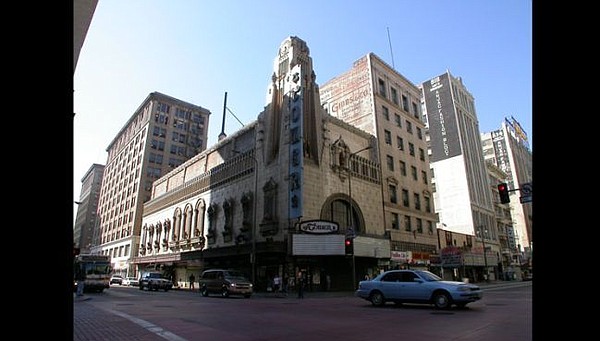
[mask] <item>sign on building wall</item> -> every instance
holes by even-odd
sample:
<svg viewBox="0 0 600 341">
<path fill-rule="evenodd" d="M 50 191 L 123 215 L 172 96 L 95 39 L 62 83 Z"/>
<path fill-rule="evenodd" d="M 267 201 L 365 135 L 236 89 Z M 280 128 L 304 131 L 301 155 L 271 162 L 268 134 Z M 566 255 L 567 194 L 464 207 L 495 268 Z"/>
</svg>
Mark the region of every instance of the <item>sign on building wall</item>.
<svg viewBox="0 0 600 341">
<path fill-rule="evenodd" d="M 434 162 L 447 159 L 462 154 L 454 105 L 452 99 L 450 83 L 447 72 L 428 81 L 423 83 L 424 97 L 429 125 L 429 131 L 431 138 L 431 147 L 432 153 L 430 161 Z"/>
<path fill-rule="evenodd" d="M 322 87 L 320 92 L 321 102 L 325 104 L 328 112 L 333 116 L 346 121 L 354 121 L 360 117 L 371 113 L 372 109 L 372 97 L 368 63 L 366 56 L 355 62 L 351 70 L 327 83 Z"/>
<path fill-rule="evenodd" d="M 305 221 L 301 223 L 299 227 L 300 231 L 307 233 L 314 234 L 323 234 L 338 233 L 339 229 L 339 225 L 336 222 L 320 220 L 312 220 L 310 221 Z"/>
<path fill-rule="evenodd" d="M 296 219 L 302 217 L 302 201 L 303 157 L 303 98 L 304 96 L 302 84 L 302 75 L 301 64 L 297 64 L 290 72 L 291 78 L 290 88 L 288 92 L 290 100 L 290 124 L 289 165 L 289 219 Z"/>
</svg>

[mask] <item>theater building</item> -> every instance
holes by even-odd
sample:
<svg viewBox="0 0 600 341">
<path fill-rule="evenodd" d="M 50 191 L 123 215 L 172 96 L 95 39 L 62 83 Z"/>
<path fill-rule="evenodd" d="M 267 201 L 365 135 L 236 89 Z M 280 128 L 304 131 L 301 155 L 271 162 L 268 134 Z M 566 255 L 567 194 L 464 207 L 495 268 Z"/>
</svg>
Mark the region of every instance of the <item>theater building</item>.
<svg viewBox="0 0 600 341">
<path fill-rule="evenodd" d="M 386 231 L 384 216 L 390 214 L 384 207 L 383 193 L 382 178 L 379 141 L 376 136 L 327 113 L 321 104 L 320 95 L 307 44 L 297 37 L 289 37 L 283 41 L 275 58 L 271 83 L 267 88 L 266 105 L 255 121 L 191 158 L 153 182 L 151 199 L 144 204 L 139 248 L 139 252 L 133 261 L 139 269 L 159 269 L 172 276 L 178 286 L 186 287 L 189 273 L 194 273 L 197 279 L 202 270 L 210 268 L 234 268 L 244 272 L 254 281 L 257 291 L 266 290 L 275 275 L 279 275 L 293 287 L 295 275 L 302 271 L 307 281 L 309 290 L 350 290 L 367 274 L 374 274 L 390 266 L 390 233 Z M 345 239 L 353 236 L 353 255 L 346 254 Z"/>
</svg>

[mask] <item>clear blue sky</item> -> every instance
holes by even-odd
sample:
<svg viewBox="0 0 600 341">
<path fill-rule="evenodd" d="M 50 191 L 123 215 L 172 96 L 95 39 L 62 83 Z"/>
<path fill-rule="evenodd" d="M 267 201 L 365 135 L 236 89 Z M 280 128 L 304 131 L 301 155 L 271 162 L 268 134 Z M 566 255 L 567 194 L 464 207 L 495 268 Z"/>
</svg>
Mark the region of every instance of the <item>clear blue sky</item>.
<svg viewBox="0 0 600 341">
<path fill-rule="evenodd" d="M 281 42 L 288 36 L 296 36 L 306 41 L 312 57 L 317 83 L 322 84 L 349 69 L 354 61 L 370 52 L 375 53 L 416 85 L 448 70 L 462 81 L 474 98 L 481 133 L 498 129 L 505 117 L 513 116 L 527 133 L 532 147 L 532 0 L 501 0 L 493 1 L 471 0 L 307 0 L 298 2 L 269 0 L 99 0 L 80 55 L 74 76 L 74 195 L 74 201 L 79 199 L 82 178 L 93 163 L 106 164 L 106 148 L 149 93 L 157 91 L 211 110 L 208 144 L 213 146 L 221 129 L 224 93 L 228 92 L 227 107 L 245 124 L 252 122 L 264 108 L 267 88 L 273 71 L 273 62 Z M 226 117 L 225 132 L 230 135 L 242 126 L 231 114 Z"/>
</svg>

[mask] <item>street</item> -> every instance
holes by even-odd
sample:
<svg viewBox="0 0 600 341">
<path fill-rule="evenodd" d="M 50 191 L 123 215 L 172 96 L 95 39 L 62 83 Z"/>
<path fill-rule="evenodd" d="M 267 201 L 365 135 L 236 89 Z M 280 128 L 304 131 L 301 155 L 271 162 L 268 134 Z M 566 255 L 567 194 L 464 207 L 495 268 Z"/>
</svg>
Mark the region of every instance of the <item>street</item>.
<svg viewBox="0 0 600 341">
<path fill-rule="evenodd" d="M 532 340 L 532 282 L 517 282 L 518 285 L 484 289 L 484 299 L 467 305 L 466 309 L 437 310 L 427 305 L 407 305 L 397 306 L 391 303 L 381 308 L 373 307 L 369 302 L 355 297 L 350 293 L 306 293 L 305 299 L 298 299 L 293 292 L 287 296 L 265 293 L 260 293 L 248 299 L 235 297 L 223 298 L 215 296 L 203 297 L 197 292 L 181 290 L 151 292 L 141 291 L 134 287 L 112 286 L 102 294 L 86 294 L 83 300 L 78 298 L 74 303 L 74 340 L 223 340 L 349 340 L 397 340 L 402 337 L 415 340 Z"/>
</svg>

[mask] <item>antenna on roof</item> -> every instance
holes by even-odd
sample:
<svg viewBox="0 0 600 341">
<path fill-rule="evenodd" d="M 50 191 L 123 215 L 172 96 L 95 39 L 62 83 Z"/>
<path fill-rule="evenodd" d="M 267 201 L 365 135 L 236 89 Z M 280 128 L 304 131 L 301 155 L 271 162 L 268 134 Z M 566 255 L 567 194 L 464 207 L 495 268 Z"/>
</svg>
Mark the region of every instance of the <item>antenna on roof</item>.
<svg viewBox="0 0 600 341">
<path fill-rule="evenodd" d="M 227 136 L 224 131 L 225 123 L 226 110 L 227 100 L 227 92 L 225 92 L 224 99 L 223 111 L 222 124 L 222 128 L 221 132 L 218 137 L 218 139 L 219 141 L 223 139 Z"/>
<path fill-rule="evenodd" d="M 387 31 L 388 39 L 390 50 L 392 62 L 392 67 L 395 69 L 394 59 L 392 47 L 390 36 L 389 29 L 389 27 L 387 27 Z"/>
</svg>

